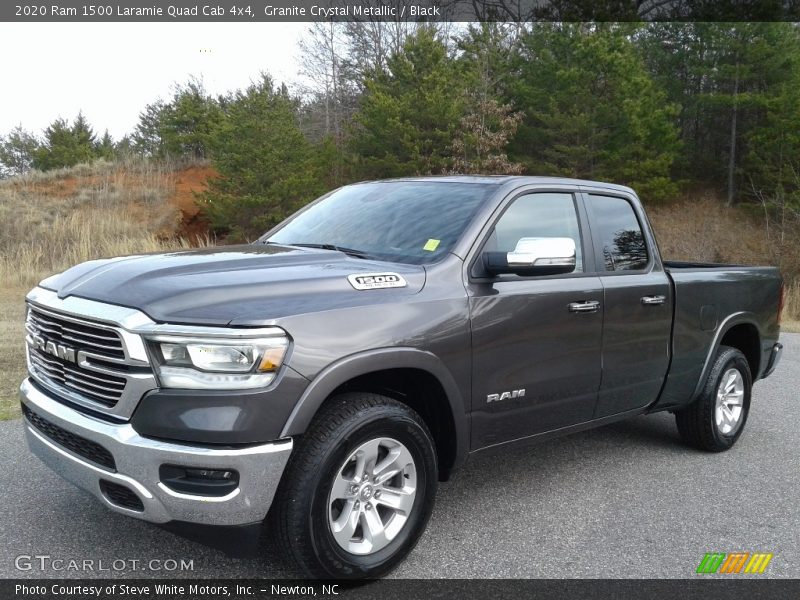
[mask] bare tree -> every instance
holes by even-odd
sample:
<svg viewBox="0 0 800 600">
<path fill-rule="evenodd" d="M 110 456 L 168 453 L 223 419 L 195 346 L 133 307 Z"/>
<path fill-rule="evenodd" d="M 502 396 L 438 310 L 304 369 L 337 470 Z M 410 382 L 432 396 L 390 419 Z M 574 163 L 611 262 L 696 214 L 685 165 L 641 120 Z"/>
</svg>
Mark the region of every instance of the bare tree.
<svg viewBox="0 0 800 600">
<path fill-rule="evenodd" d="M 404 43 L 416 30 L 420 26 L 416 23 L 405 21 L 394 21 L 362 20 L 345 23 L 345 32 L 347 47 L 347 64 L 348 76 L 361 85 L 367 77 L 376 73 L 386 72 L 389 57 L 401 51 Z"/>
<path fill-rule="evenodd" d="M 298 87 L 306 102 L 306 113 L 309 122 L 305 123 L 307 132 L 317 138 L 332 136 L 337 142 L 341 140 L 345 122 L 349 117 L 355 104 L 352 100 L 354 93 L 351 83 L 344 76 L 342 69 L 347 50 L 344 38 L 344 23 L 327 22 L 315 22 L 300 43 L 302 80 Z M 314 118 L 315 114 L 322 118 Z"/>
</svg>

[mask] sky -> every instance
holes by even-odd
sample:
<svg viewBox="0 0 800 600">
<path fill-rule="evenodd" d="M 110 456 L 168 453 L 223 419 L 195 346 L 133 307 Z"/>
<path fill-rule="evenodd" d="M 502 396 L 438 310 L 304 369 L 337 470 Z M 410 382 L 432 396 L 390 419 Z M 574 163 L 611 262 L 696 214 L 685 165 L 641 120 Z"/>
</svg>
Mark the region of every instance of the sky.
<svg viewBox="0 0 800 600">
<path fill-rule="evenodd" d="M 247 86 L 262 71 L 269 72 L 278 83 L 297 81 L 298 43 L 309 23 L 0 23 L 0 56 L 4 57 L 0 90 L 0 136 L 19 124 L 37 134 L 57 117 L 72 119 L 81 109 L 99 135 L 107 128 L 115 140 L 132 131 L 144 106 L 160 98 L 169 99 L 173 84 L 185 82 L 192 76 L 202 78 L 207 90 L 214 95 Z"/>
</svg>

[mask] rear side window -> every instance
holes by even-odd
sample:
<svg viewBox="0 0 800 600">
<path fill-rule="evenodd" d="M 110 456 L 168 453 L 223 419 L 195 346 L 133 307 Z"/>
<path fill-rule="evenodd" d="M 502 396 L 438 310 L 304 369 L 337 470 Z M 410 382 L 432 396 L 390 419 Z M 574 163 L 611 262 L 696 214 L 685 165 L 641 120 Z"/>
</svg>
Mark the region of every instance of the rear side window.
<svg viewBox="0 0 800 600">
<path fill-rule="evenodd" d="M 616 197 L 596 195 L 590 195 L 589 199 L 592 210 L 595 217 L 596 229 L 592 234 L 601 241 L 602 255 L 606 271 L 618 271 L 639 270 L 646 269 L 648 262 L 648 253 L 642 229 L 631 204 L 624 199 Z"/>
</svg>

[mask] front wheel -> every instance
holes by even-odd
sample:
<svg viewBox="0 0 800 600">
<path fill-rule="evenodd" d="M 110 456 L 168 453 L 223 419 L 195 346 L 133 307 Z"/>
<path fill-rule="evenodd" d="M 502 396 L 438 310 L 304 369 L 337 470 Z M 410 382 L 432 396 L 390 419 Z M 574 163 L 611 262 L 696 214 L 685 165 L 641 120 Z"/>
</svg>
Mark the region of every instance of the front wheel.
<svg viewBox="0 0 800 600">
<path fill-rule="evenodd" d="M 396 566 L 411 550 L 424 530 L 432 509 L 438 480 L 435 447 L 428 428 L 418 414 L 407 406 L 392 399 L 374 394 L 354 393 L 332 398 L 321 410 L 307 432 L 298 442 L 285 471 L 270 514 L 271 532 L 283 553 L 308 575 L 323 578 L 369 578 L 381 576 Z"/>
<path fill-rule="evenodd" d="M 676 413 L 676 421 L 680 435 L 686 443 L 699 449 L 714 452 L 725 451 L 732 447 L 742 433 L 748 416 L 751 398 L 752 378 L 747 359 L 738 349 L 722 346 L 719 350 L 700 396 L 690 405 Z"/>
</svg>

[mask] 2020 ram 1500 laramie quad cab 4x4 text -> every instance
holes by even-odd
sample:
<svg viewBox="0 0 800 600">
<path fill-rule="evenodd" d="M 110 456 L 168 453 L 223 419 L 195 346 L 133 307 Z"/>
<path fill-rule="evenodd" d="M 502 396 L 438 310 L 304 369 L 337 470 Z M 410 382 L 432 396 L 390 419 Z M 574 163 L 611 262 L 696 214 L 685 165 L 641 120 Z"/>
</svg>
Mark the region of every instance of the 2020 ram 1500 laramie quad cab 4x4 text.
<svg viewBox="0 0 800 600">
<path fill-rule="evenodd" d="M 312 203 L 252 244 L 91 261 L 44 280 L 27 296 L 27 348 L 29 376 L 21 385 L 24 427 L 31 450 L 56 472 L 90 492 L 112 510 L 157 523 L 172 521 L 226 525 L 266 521 L 269 534 L 307 574 L 323 577 L 373 577 L 386 573 L 409 552 L 426 526 L 439 483 L 471 454 L 565 434 L 645 413 L 673 411 L 683 440 L 711 453 L 729 449 L 741 435 L 748 416 L 753 382 L 770 374 L 780 360 L 779 322 L 784 286 L 775 268 L 663 262 L 638 197 L 626 186 L 556 178 L 459 176 L 370 182 L 343 187 Z"/>
</svg>

